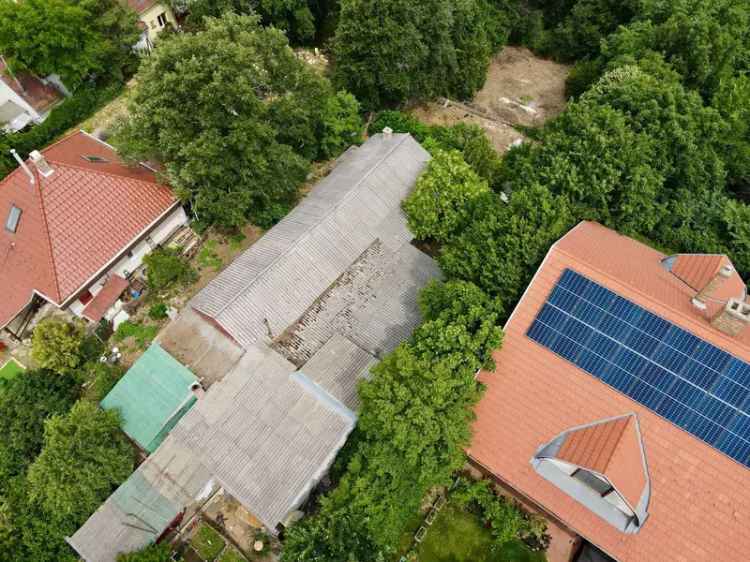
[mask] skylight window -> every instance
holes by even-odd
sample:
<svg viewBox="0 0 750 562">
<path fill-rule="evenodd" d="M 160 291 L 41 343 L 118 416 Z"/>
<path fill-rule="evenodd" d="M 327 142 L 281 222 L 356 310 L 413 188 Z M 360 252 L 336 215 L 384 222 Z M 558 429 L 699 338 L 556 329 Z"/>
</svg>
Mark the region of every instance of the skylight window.
<svg viewBox="0 0 750 562">
<path fill-rule="evenodd" d="M 107 159 L 94 155 L 83 155 L 82 158 L 92 163 L 107 163 L 108 161 Z"/>
<path fill-rule="evenodd" d="M 14 205 L 12 205 L 7 218 L 5 225 L 5 229 L 11 233 L 15 233 L 18 227 L 22 211 Z"/>
</svg>

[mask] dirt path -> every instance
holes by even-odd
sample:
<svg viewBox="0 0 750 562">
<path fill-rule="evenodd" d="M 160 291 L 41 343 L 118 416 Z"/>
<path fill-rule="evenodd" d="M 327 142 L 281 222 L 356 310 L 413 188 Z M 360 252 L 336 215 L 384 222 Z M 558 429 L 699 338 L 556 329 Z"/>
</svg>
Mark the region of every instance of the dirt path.
<svg viewBox="0 0 750 562">
<path fill-rule="evenodd" d="M 465 104 L 452 102 L 430 103 L 414 108 L 411 112 L 421 120 L 429 124 L 450 125 L 461 122 L 478 124 L 484 128 L 498 151 L 504 152 L 515 141 L 524 137 L 514 126 L 537 126 L 558 115 L 565 107 L 565 83 L 570 67 L 537 57 L 527 49 L 519 47 L 506 47 L 491 63 L 485 85 L 477 94 L 472 102 Z"/>
</svg>

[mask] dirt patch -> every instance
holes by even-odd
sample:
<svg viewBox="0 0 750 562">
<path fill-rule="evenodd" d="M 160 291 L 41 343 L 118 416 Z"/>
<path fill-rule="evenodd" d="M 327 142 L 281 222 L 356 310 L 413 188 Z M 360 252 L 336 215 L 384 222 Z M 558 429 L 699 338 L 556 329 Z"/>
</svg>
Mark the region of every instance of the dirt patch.
<svg viewBox="0 0 750 562">
<path fill-rule="evenodd" d="M 81 124 L 68 131 L 73 132 L 80 130 L 84 130 L 90 133 L 97 131 L 103 131 L 110 132 L 114 124 L 121 118 L 127 115 L 128 111 L 128 105 L 135 90 L 136 83 L 135 79 L 132 79 L 126 83 L 124 91 L 116 98 L 110 102 Z"/>
<path fill-rule="evenodd" d="M 460 122 L 477 124 L 484 128 L 496 149 L 503 152 L 515 142 L 524 138 L 523 134 L 517 130 L 516 126 L 538 126 L 562 112 L 566 104 L 564 83 L 571 67 L 537 57 L 527 49 L 519 47 L 506 47 L 491 63 L 484 87 L 478 92 L 473 101 L 465 103 L 447 100 L 425 104 L 413 109 L 412 113 L 424 123 L 439 125 L 452 125 Z"/>
</svg>

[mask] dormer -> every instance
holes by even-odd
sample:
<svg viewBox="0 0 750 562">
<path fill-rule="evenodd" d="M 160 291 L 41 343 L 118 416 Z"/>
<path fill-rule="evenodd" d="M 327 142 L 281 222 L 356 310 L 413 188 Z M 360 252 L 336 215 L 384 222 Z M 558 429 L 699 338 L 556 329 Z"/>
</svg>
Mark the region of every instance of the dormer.
<svg viewBox="0 0 750 562">
<path fill-rule="evenodd" d="M 650 483 L 640 431 L 635 414 L 628 414 L 572 428 L 561 433 L 548 443 L 541 446 L 531 461 L 537 473 L 623 533 L 637 533 L 646 521 L 650 494 Z"/>
</svg>

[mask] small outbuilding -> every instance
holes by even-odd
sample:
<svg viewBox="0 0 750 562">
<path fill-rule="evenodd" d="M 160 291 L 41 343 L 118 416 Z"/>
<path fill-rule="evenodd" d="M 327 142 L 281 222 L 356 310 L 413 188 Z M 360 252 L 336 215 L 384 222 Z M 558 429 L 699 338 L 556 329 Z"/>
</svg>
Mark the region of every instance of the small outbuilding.
<svg viewBox="0 0 750 562">
<path fill-rule="evenodd" d="M 194 404 L 197 398 L 196 391 L 201 385 L 195 375 L 176 360 L 157 344 L 152 344 L 101 402 L 101 407 L 106 410 L 116 409 L 120 412 L 123 431 L 142 448 L 149 453 L 154 452 L 170 431 Z"/>
</svg>

